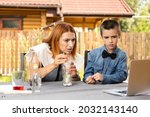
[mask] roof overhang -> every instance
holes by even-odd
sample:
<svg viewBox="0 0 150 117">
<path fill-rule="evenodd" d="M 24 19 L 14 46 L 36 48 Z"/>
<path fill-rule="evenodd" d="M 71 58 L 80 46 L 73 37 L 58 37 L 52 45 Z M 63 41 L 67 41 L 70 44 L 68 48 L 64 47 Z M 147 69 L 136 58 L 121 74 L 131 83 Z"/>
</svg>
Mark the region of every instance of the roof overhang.
<svg viewBox="0 0 150 117">
<path fill-rule="evenodd" d="M 66 13 L 62 15 L 67 16 L 76 16 L 89 17 L 131 17 L 135 14 L 119 14 L 121 13 L 117 14 L 110 14 L 112 13 L 105 14 L 101 13 L 103 14 L 86 14 L 82 13 L 84 14 L 79 13 L 81 14 L 77 13 L 72 13 L 74 14 L 67 13 L 69 14 Z"/>
<path fill-rule="evenodd" d="M 41 1 L 35 0 L 0 0 L 0 7 L 10 7 L 25 8 L 36 8 L 34 9 L 41 8 L 46 8 L 47 9 L 48 8 L 61 7 L 60 1 L 58 0 L 39 0 Z"/>
<path fill-rule="evenodd" d="M 125 0 L 60 0 L 62 1 L 61 5 L 62 3 L 62 12 L 64 16 L 93 16 L 98 17 L 96 16 L 103 17 L 131 17 L 135 14 L 134 13 L 127 3 L 126 4 Z"/>
</svg>

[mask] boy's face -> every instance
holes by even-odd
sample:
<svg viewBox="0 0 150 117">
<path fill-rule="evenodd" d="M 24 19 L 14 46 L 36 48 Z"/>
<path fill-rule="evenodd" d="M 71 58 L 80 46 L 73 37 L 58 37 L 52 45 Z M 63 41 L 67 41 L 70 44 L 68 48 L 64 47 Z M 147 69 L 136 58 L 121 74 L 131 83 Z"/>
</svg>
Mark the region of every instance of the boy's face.
<svg viewBox="0 0 150 117">
<path fill-rule="evenodd" d="M 102 34 L 102 38 L 104 42 L 104 44 L 105 44 L 108 51 L 108 52 L 112 53 L 115 49 L 117 47 L 117 43 L 119 38 L 119 32 L 117 28 L 113 28 L 115 29 L 111 29 L 109 30 L 103 29 Z"/>
</svg>

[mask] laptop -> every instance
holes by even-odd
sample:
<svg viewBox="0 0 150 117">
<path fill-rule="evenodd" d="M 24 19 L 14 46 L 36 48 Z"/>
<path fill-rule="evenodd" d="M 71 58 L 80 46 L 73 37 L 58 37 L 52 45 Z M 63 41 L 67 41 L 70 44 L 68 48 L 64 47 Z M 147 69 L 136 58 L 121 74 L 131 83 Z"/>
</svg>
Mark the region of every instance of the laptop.
<svg viewBox="0 0 150 117">
<path fill-rule="evenodd" d="M 150 95 L 150 60 L 135 60 L 131 61 L 129 72 L 128 83 L 128 87 L 126 87 L 118 89 L 105 90 L 104 92 L 107 93 L 116 95 L 125 96 L 142 95 L 146 94 Z"/>
</svg>

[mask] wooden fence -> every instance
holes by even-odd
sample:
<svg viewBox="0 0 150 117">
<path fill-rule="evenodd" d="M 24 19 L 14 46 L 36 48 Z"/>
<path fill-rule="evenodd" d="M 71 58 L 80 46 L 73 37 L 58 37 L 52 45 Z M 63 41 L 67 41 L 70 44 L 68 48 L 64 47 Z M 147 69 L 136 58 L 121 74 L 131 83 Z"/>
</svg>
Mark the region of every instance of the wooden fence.
<svg viewBox="0 0 150 117">
<path fill-rule="evenodd" d="M 11 72 L 15 70 L 19 70 L 21 66 L 20 64 L 21 62 L 20 53 L 22 53 L 26 52 L 29 48 L 30 47 L 37 44 L 41 42 L 41 38 L 40 40 L 38 39 L 42 37 L 42 32 L 41 32 L 38 30 L 34 30 L 30 32 L 16 31 L 8 31 L 0 30 L 0 74 L 5 75 L 11 75 Z"/>
<path fill-rule="evenodd" d="M 118 47 L 126 51 L 128 59 L 128 67 L 130 62 L 132 60 L 133 60 L 150 59 L 150 33 L 138 33 L 126 32 L 122 32 L 121 35 L 120 39 L 118 41 Z M 98 35 L 94 32 L 89 32 L 85 33 L 81 32 L 83 33 L 78 33 L 78 49 L 79 53 L 84 54 L 84 50 L 90 50 L 94 48 L 99 47 L 103 45 L 103 40 L 102 40 L 100 35 Z"/>
<path fill-rule="evenodd" d="M 43 32 L 42 33 L 37 31 L 28 32 L 18 31 L 10 31 L 0 30 L 0 74 L 7 75 L 11 75 L 11 72 L 14 70 L 19 70 L 20 68 L 20 53 L 26 52 L 29 48 L 30 47 L 37 44 L 41 42 L 41 37 L 45 36 L 46 34 L 47 33 L 42 34 Z M 119 41 L 118 46 L 122 49 L 126 51 L 128 58 L 128 62 L 129 64 L 130 60 L 137 59 L 150 59 L 150 33 L 133 33 L 125 32 L 127 33 L 122 33 L 122 35 Z M 85 50 L 90 50 L 92 49 L 100 46 L 104 44 L 103 43 L 101 37 L 94 32 L 80 32 L 82 33 L 77 33 L 78 41 L 78 52 L 83 55 Z M 39 38 L 37 39 L 34 38 Z"/>
</svg>

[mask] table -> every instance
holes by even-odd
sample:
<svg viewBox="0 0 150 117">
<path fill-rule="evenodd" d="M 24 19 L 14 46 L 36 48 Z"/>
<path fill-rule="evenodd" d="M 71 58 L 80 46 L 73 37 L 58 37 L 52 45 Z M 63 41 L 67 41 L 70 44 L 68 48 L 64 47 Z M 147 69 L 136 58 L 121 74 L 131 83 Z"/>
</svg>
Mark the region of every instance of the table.
<svg viewBox="0 0 150 117">
<path fill-rule="evenodd" d="M 73 82 L 73 85 L 69 87 L 64 87 L 61 80 L 56 82 L 43 82 L 42 84 L 41 91 L 39 92 L 28 94 L 4 94 L 0 93 L 0 100 L 37 100 L 35 99 L 42 100 L 149 100 L 150 98 L 150 96 L 146 95 L 142 96 L 118 96 L 105 93 L 104 94 L 104 90 L 106 90 L 116 88 L 120 88 L 127 87 L 127 83 L 113 84 L 102 85 L 102 84 L 89 85 L 81 81 L 77 81 Z"/>
</svg>

